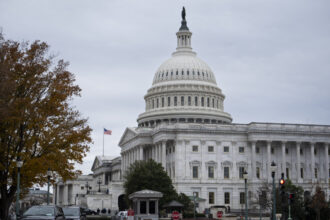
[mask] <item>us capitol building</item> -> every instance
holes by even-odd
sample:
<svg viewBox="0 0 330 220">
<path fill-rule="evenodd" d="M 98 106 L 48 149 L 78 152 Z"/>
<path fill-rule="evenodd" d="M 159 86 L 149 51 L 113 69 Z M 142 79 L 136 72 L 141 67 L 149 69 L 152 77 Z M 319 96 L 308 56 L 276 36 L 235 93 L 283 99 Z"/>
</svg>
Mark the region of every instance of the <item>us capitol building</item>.
<svg viewBox="0 0 330 220">
<path fill-rule="evenodd" d="M 277 169 L 275 178 L 277 184 L 282 173 L 295 184 L 303 187 L 307 194 L 313 193 L 317 184 L 322 187 L 328 199 L 330 195 L 329 182 L 330 126 L 309 124 L 263 123 L 252 122 L 248 124 L 242 124 L 232 123 L 232 116 L 224 110 L 224 102 L 225 96 L 218 86 L 213 72 L 209 66 L 196 55 L 192 48 L 192 32 L 188 29 L 184 10 L 182 16 L 181 26 L 177 34 L 177 48 L 170 58 L 160 65 L 154 76 L 152 85 L 144 96 L 146 108 L 144 112 L 137 117 L 138 127 L 127 127 L 119 143 L 121 150 L 121 175 L 117 176 L 122 181 L 122 176 L 131 164 L 138 160 L 145 160 L 152 159 L 161 164 L 170 176 L 177 191 L 184 193 L 189 196 L 197 196 L 201 198 L 199 204 L 199 212 L 211 206 L 220 205 L 229 206 L 233 209 L 242 209 L 244 202 L 244 182 L 243 175 L 245 170 L 248 174 L 248 194 L 249 208 L 253 208 L 253 201 L 259 192 L 260 188 L 272 183 L 271 170 L 270 166 L 273 160 L 277 165 Z M 124 193 L 122 187 L 116 187 L 120 192 L 114 192 L 110 183 L 107 187 L 112 197 L 111 208 L 115 208 L 119 195 Z"/>
</svg>

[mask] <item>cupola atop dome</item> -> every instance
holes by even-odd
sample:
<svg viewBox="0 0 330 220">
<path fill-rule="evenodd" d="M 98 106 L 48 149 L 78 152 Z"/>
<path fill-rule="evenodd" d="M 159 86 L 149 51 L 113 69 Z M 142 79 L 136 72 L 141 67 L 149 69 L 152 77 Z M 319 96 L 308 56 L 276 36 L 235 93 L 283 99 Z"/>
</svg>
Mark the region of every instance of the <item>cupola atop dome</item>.
<svg viewBox="0 0 330 220">
<path fill-rule="evenodd" d="M 212 123 L 216 124 L 231 123 L 232 119 L 230 115 L 224 111 L 223 102 L 225 97 L 220 89 L 217 85 L 215 77 L 210 67 L 203 61 L 197 57 L 191 46 L 191 38 L 192 34 L 187 25 L 185 8 L 183 7 L 181 14 L 182 19 L 181 26 L 176 34 L 177 38 L 177 47 L 171 58 L 165 61 L 158 69 L 155 74 L 152 85 L 145 96 L 146 106 L 146 111 L 138 116 L 138 125 L 144 127 L 154 126 L 158 123 L 163 122 L 177 122 L 200 123 Z"/>
</svg>

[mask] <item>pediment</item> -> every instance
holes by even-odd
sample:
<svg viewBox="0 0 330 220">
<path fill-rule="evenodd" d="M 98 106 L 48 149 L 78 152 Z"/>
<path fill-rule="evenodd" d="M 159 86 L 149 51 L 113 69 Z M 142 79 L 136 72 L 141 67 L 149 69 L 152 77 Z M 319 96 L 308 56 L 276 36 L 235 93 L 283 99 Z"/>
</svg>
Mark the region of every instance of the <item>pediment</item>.
<svg viewBox="0 0 330 220">
<path fill-rule="evenodd" d="M 98 160 L 100 159 L 96 156 L 93 163 L 91 170 L 93 171 L 99 167 L 101 163 L 102 162 Z"/>
<path fill-rule="evenodd" d="M 135 128 L 126 128 L 126 129 L 120 140 L 119 145 L 120 146 L 122 147 L 126 142 L 132 139 L 136 136 L 137 136 L 137 134 L 135 130 L 133 129 Z"/>
</svg>

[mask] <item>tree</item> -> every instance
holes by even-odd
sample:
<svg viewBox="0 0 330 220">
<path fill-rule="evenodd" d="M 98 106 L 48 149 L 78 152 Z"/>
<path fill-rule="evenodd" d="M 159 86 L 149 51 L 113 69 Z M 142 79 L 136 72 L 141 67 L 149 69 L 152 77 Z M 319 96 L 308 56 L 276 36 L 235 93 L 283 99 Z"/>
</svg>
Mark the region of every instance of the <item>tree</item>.
<svg viewBox="0 0 330 220">
<path fill-rule="evenodd" d="M 153 160 L 149 160 L 145 161 L 137 161 L 132 164 L 125 175 L 125 179 L 124 186 L 126 198 L 129 203 L 128 196 L 132 193 L 142 190 L 147 189 L 162 192 L 164 196 L 160 200 L 160 207 L 169 202 L 176 199 L 178 196 L 172 184 L 172 180 L 167 174 L 160 163 L 157 163 Z"/>
<path fill-rule="evenodd" d="M 7 219 L 9 206 L 14 200 L 17 182 L 17 173 L 16 162 L 19 158 L 23 163 L 21 170 L 21 182 L 20 187 L 24 189 L 36 184 L 43 185 L 47 180 L 46 172 L 48 168 L 60 175 L 65 180 L 73 177 L 78 173 L 74 169 L 74 163 L 81 163 L 89 148 L 91 128 L 87 124 L 87 119 L 81 118 L 80 112 L 70 105 L 74 96 L 80 96 L 81 89 L 74 82 L 74 76 L 71 72 L 67 71 L 68 63 L 61 60 L 55 62 L 54 57 L 48 54 L 49 47 L 46 43 L 38 41 L 31 43 L 5 40 L 0 32 L 0 191 L 1 195 L 0 204 L 0 219 Z"/>
<path fill-rule="evenodd" d="M 316 219 L 319 220 L 321 219 L 321 210 L 323 209 L 325 213 L 329 207 L 327 201 L 326 203 L 325 195 L 321 188 L 322 187 L 317 186 L 316 189 L 315 193 L 312 197 L 311 201 L 310 202 L 310 206 L 316 213 Z"/>
</svg>

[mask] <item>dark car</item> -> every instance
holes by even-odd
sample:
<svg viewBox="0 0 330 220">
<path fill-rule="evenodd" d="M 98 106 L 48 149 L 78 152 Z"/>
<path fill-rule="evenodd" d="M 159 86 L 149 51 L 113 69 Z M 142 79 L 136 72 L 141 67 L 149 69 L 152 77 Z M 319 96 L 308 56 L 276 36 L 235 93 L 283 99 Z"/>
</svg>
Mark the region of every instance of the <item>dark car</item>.
<svg viewBox="0 0 330 220">
<path fill-rule="evenodd" d="M 76 206 L 70 206 L 68 207 L 63 207 L 63 212 L 65 216 L 66 220 L 86 220 L 86 214 L 83 208 Z"/>
<path fill-rule="evenodd" d="M 85 211 L 86 215 L 97 215 L 97 212 L 87 208 L 85 208 L 84 213 Z"/>
<path fill-rule="evenodd" d="M 62 208 L 55 205 L 41 205 L 37 206 L 33 206 L 28 209 L 22 216 L 21 220 L 66 220 Z"/>
</svg>

